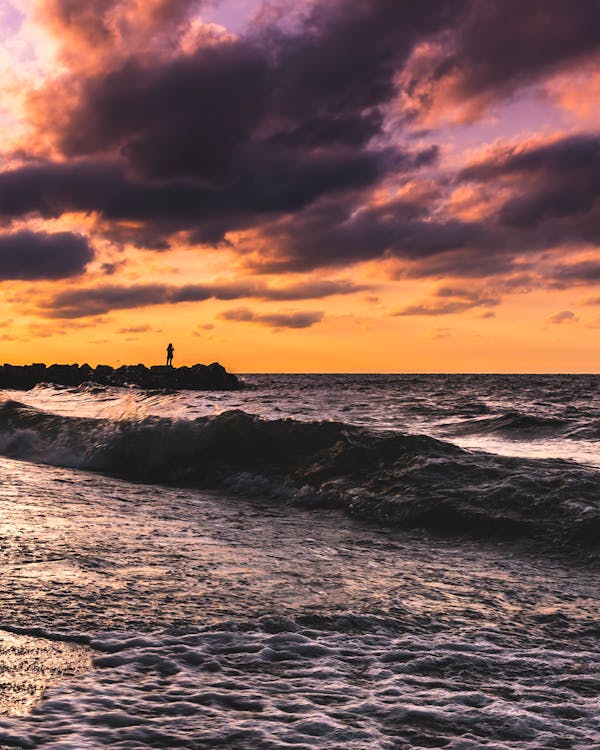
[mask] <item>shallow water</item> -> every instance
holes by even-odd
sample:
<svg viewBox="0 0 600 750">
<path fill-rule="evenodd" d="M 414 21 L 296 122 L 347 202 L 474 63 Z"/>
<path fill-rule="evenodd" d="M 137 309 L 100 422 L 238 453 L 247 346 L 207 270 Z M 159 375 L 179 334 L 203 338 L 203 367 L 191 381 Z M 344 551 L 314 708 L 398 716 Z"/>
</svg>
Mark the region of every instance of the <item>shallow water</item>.
<svg viewBox="0 0 600 750">
<path fill-rule="evenodd" d="M 358 416 L 356 389 L 348 388 L 346 427 L 304 427 L 306 419 L 276 424 L 274 387 L 226 396 L 243 404 L 213 394 L 63 393 L 52 388 L 18 395 L 18 399 L 51 412 L 50 416 L 9 406 L 0 427 L 6 457 L 1 458 L 0 540 L 2 629 L 48 644 L 87 644 L 95 656 L 93 667 L 81 674 L 51 676 L 54 684 L 28 716 L 0 718 L 0 746 L 28 748 L 408 748 L 592 748 L 600 744 L 599 569 L 591 562 L 589 539 L 580 549 L 575 537 L 565 546 L 531 544 L 530 525 L 543 524 L 550 510 L 566 521 L 583 509 L 592 514 L 598 501 L 596 470 L 588 465 L 467 453 L 442 442 L 389 436 L 389 423 L 367 431 Z M 434 476 L 446 489 L 429 488 L 433 508 L 454 502 L 470 523 L 432 530 L 429 516 L 405 529 L 383 513 L 369 522 L 359 509 L 387 500 L 389 508 L 426 502 L 427 478 Z M 526 532 L 502 534 L 472 524 L 477 502 L 489 514 L 514 512 L 507 500 L 520 490 L 514 476 L 526 479 L 533 506 L 519 509 L 530 522 Z M 151 475 L 108 477 L 116 451 L 127 445 L 127 467 L 141 459 L 160 464 L 154 445 L 163 443 L 188 471 L 152 482 Z M 188 466 L 209 459 L 220 466 L 219 482 L 208 491 Z M 247 408 L 250 400 L 266 422 L 209 411 L 208 404 Z M 315 494 L 333 482 L 355 509 Z M 81 421 L 83 416 L 108 418 L 107 409 L 122 413 L 118 423 Z M 533 444 L 531 419 L 516 442 Z M 315 399 L 338 409 L 333 394 L 314 393 Z M 543 488 L 560 488 L 539 510 Z M 314 483 L 311 493 L 294 483 L 299 476 Z M 284 458 L 289 444 L 298 446 L 294 462 Z M 578 417 L 579 427 L 596 419 L 592 413 Z M 95 449 L 82 453 L 81 433 Z M 57 413 L 76 417 L 70 423 L 54 419 Z M 147 420 L 153 410 L 168 422 Z M 292 412 L 292 395 L 285 387 L 288 411 Z M 504 486 L 500 505 L 494 481 Z M 209 422 L 189 422 L 212 413 Z M 470 497 L 468 484 L 480 482 Z M 432 419 L 429 435 L 439 428 Z"/>
</svg>

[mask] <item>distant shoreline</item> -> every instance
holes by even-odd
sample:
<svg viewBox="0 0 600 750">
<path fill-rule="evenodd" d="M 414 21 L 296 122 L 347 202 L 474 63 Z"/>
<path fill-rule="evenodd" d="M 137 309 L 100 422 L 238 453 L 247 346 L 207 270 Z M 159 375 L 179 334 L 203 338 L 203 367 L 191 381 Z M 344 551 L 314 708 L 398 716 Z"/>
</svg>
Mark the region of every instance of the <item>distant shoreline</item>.
<svg viewBox="0 0 600 750">
<path fill-rule="evenodd" d="M 99 365 L 94 368 L 87 364 L 51 364 L 35 363 L 31 365 L 17 365 L 5 364 L 0 367 L 0 388 L 9 389 L 27 390 L 44 383 L 74 387 L 88 383 L 106 386 L 136 386 L 147 389 L 224 390 L 238 390 L 244 386 L 236 376 L 228 372 L 221 364 L 215 362 L 209 365 L 198 364 L 188 367 L 153 366 L 149 367 L 142 364 L 132 365 L 123 365 L 117 368 L 106 365 Z"/>
</svg>

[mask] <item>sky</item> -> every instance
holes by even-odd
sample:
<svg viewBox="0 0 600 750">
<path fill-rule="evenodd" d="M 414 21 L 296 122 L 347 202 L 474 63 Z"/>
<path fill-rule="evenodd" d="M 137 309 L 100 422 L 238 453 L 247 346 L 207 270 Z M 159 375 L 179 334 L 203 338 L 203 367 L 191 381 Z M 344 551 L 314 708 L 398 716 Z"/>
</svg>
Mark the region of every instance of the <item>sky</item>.
<svg viewBox="0 0 600 750">
<path fill-rule="evenodd" d="M 593 0 L 121 0 L 0 0 L 0 360 L 17 364 L 43 361 L 98 364 L 163 363 L 167 342 L 174 342 L 176 365 L 220 361 L 233 372 L 598 372 L 600 361 L 600 2 Z"/>
</svg>

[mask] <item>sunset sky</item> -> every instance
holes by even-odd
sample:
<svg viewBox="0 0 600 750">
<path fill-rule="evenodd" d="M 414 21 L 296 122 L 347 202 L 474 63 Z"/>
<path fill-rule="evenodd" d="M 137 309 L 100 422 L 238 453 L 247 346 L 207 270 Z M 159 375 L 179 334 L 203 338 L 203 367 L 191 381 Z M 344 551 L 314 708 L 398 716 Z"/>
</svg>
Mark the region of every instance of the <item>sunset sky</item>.
<svg viewBox="0 0 600 750">
<path fill-rule="evenodd" d="M 218 360 L 233 372 L 594 372 L 600 370 L 600 8 L 598 0 L 313 0 L 0 0 L 0 333 L 3 362 L 162 363 L 167 342 L 175 343 L 175 365 Z"/>
</svg>

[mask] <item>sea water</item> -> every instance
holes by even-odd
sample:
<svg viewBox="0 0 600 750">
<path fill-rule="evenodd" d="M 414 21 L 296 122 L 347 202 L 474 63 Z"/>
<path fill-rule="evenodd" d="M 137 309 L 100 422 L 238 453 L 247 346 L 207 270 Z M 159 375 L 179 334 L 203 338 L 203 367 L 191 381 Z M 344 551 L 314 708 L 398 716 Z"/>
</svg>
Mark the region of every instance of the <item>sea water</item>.
<svg viewBox="0 0 600 750">
<path fill-rule="evenodd" d="M 27 392 L 3 392 L 0 408 L 1 525 L 0 627 L 8 634 L 88 651 L 77 670 L 57 675 L 21 716 L 0 717 L 0 747 L 25 748 L 469 748 L 592 748 L 600 746 L 600 687 L 598 558 L 600 534 L 600 378 L 592 376 L 260 376 L 245 376 L 246 389 L 227 393 L 158 392 L 85 386 L 75 389 L 41 386 Z"/>
</svg>

